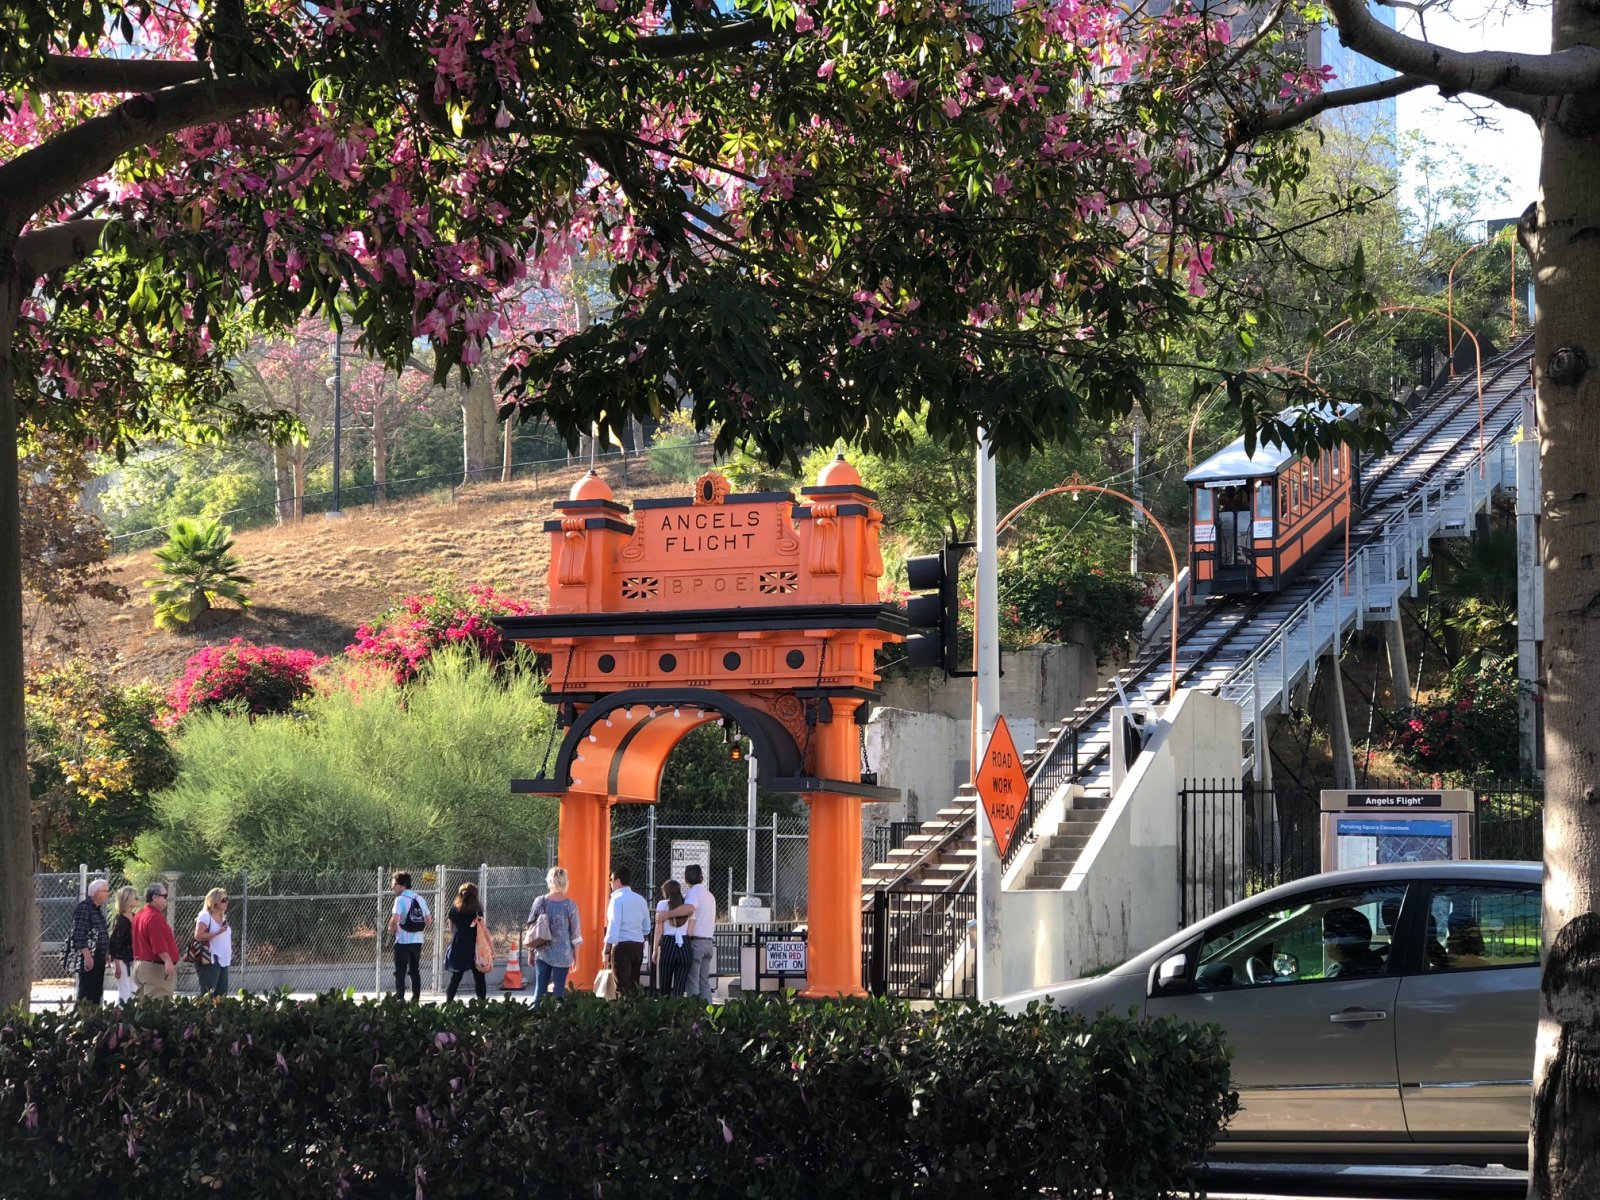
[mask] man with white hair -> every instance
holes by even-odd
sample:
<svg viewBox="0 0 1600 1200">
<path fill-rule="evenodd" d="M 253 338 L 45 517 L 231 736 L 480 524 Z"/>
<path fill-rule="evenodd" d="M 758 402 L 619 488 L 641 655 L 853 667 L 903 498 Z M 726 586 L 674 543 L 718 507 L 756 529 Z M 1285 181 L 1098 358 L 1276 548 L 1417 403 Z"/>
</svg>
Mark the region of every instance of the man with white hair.
<svg viewBox="0 0 1600 1200">
<path fill-rule="evenodd" d="M 78 1002 L 97 1005 L 101 1003 L 107 960 L 108 929 L 102 906 L 106 902 L 110 889 L 108 881 L 98 877 L 88 884 L 85 897 L 74 909 L 72 930 L 64 951 L 64 961 L 76 974 Z"/>
</svg>

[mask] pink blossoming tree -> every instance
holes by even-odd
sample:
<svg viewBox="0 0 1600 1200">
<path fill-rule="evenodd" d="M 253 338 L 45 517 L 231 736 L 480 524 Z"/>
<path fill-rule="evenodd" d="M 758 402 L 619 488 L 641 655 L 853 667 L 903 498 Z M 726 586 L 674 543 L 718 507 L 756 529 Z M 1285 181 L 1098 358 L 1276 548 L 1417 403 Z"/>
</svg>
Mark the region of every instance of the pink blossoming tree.
<svg viewBox="0 0 1600 1200">
<path fill-rule="evenodd" d="M 307 314 L 345 322 L 365 352 L 398 368 L 428 342 L 437 379 L 473 371 L 504 324 L 500 296 L 523 279 L 545 284 L 584 252 L 610 256 L 615 309 L 583 330 L 512 336 L 501 396 L 523 416 L 548 418 L 569 441 L 694 397 L 696 418 L 775 457 L 847 434 L 891 450 L 903 414 L 955 445 L 982 422 L 1007 454 L 1082 431 L 1138 402 L 1173 332 L 1210 329 L 1223 367 L 1267 306 L 1239 260 L 1271 243 L 1270 232 L 1240 218 L 1259 192 L 1297 186 L 1305 153 L 1277 123 L 1315 105 L 1322 83 L 1272 27 L 1233 29 L 1180 3 L 1159 16 L 1098 0 L 1020 0 L 1006 12 L 953 0 L 786 0 L 660 5 L 650 0 L 224 0 L 204 6 L 97 0 L 13 0 L 0 41 L 0 852 L 0 1005 L 25 996 L 31 963 L 14 442 L 19 414 L 120 453 L 139 438 L 256 427 L 289 437 L 294 418 L 256 411 L 231 389 L 232 370 L 251 331 L 289 328 Z M 1248 418 L 1250 393 L 1231 392 Z"/>
</svg>

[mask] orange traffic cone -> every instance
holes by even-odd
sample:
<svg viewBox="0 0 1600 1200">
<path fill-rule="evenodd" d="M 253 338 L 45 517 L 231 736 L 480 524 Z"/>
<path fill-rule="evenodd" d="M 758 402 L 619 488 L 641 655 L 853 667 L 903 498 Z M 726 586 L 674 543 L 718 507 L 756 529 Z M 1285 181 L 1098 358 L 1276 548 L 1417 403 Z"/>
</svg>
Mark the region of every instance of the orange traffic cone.
<svg viewBox="0 0 1600 1200">
<path fill-rule="evenodd" d="M 513 942 L 501 985 L 502 990 L 521 990 L 525 987 L 520 965 L 520 951 L 518 942 Z"/>
</svg>

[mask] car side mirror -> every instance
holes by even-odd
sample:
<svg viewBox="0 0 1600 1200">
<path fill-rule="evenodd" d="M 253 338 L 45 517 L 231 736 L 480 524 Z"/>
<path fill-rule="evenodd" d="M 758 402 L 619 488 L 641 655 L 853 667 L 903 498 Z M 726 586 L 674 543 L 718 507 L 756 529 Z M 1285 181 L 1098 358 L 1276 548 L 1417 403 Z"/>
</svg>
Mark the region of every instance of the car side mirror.
<svg viewBox="0 0 1600 1200">
<path fill-rule="evenodd" d="M 1273 967 L 1275 975 L 1281 978 L 1294 978 L 1298 976 L 1299 962 L 1296 955 L 1285 953 L 1279 953 L 1273 957 Z"/>
<path fill-rule="evenodd" d="M 1174 990 L 1184 983 L 1188 968 L 1187 954 L 1177 953 L 1161 961 L 1156 968 L 1153 991 L 1162 992 Z"/>
</svg>

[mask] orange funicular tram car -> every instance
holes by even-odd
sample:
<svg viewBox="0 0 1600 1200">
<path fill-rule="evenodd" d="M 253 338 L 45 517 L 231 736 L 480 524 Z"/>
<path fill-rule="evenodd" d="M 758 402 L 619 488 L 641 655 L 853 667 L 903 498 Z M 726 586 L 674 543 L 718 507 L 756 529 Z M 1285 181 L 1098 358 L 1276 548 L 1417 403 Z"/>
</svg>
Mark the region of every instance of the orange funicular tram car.
<svg viewBox="0 0 1600 1200">
<path fill-rule="evenodd" d="M 1190 561 L 1194 596 L 1280 592 L 1325 545 L 1344 532 L 1352 517 L 1357 494 L 1357 462 L 1353 448 L 1343 444 L 1311 458 L 1285 447 L 1261 443 L 1249 454 L 1242 436 L 1185 475 L 1191 498 Z M 1355 405 L 1340 405 L 1338 409 L 1300 410 L 1283 413 L 1284 420 L 1347 418 L 1357 412 Z"/>
</svg>

